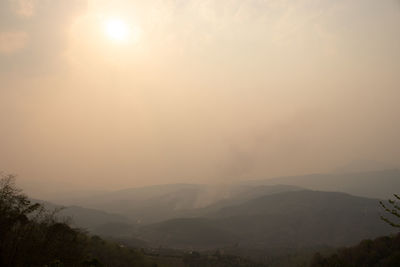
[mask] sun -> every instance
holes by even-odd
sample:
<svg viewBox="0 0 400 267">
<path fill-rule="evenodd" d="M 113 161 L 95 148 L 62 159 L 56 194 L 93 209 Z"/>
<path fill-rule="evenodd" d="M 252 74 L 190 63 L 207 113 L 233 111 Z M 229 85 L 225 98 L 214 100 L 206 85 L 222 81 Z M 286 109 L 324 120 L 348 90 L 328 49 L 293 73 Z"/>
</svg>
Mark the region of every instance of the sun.
<svg viewBox="0 0 400 267">
<path fill-rule="evenodd" d="M 129 37 L 130 33 L 130 30 L 127 24 L 123 21 L 119 19 L 110 19 L 105 22 L 105 30 L 107 35 L 110 39 L 114 41 L 119 42 L 127 41 Z"/>
</svg>

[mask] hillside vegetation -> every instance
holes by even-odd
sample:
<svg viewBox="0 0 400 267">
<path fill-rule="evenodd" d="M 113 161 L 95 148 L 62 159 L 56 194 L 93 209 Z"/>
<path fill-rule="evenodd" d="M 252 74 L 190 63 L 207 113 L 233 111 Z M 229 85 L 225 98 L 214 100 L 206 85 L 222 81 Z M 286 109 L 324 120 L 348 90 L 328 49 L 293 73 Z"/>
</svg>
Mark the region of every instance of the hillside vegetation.
<svg viewBox="0 0 400 267">
<path fill-rule="evenodd" d="M 319 253 L 315 254 L 312 260 L 310 267 L 332 267 L 341 266 L 345 267 L 350 266 L 389 267 L 399 266 L 400 262 L 400 234 L 397 235 L 380 237 L 373 240 L 364 240 L 356 246 L 348 248 L 344 248 L 339 250 L 333 254 L 328 256 L 323 256 Z"/>
<path fill-rule="evenodd" d="M 53 212 L 46 211 L 43 206 L 37 203 L 32 203 L 20 190 L 15 187 L 13 176 L 5 176 L 0 179 L 0 266 L 8 266 L 12 267 L 19 266 L 104 266 L 152 266 L 152 263 L 145 258 L 141 253 L 101 239 L 95 236 L 90 236 L 83 231 L 78 229 L 72 228 L 65 222 L 58 220 Z"/>
<path fill-rule="evenodd" d="M 136 233 L 135 237 L 142 239 L 155 246 L 163 246 L 181 248 L 210 249 L 220 247 L 240 247 L 244 249 L 263 249 L 277 247 L 306 247 L 329 246 L 335 247 L 355 244 L 364 238 L 372 238 L 393 232 L 392 228 L 381 221 L 378 200 L 357 197 L 341 193 L 325 192 L 303 190 L 273 194 L 257 198 L 238 205 L 228 206 L 206 216 L 193 218 L 179 218 L 141 227 Z"/>
<path fill-rule="evenodd" d="M 15 186 L 14 176 L 1 176 L 0 181 L 0 266 L 11 267 L 67 267 L 72 266 L 76 267 L 85 266 L 98 267 L 102 266 L 119 267 L 137 266 L 144 267 L 149 266 L 154 267 L 205 266 L 264 266 L 246 259 L 236 256 L 223 255 L 219 253 L 209 254 L 202 254 L 191 251 L 170 251 L 147 249 L 132 249 L 119 242 L 107 241 L 97 236 L 93 236 L 82 230 L 76 228 L 72 228 L 68 222 L 56 218 L 57 210 L 51 212 L 45 209 L 42 204 L 34 203 Z M 104 218 L 104 214 L 100 214 L 100 218 Z M 100 213 L 95 211 L 96 216 Z"/>
</svg>

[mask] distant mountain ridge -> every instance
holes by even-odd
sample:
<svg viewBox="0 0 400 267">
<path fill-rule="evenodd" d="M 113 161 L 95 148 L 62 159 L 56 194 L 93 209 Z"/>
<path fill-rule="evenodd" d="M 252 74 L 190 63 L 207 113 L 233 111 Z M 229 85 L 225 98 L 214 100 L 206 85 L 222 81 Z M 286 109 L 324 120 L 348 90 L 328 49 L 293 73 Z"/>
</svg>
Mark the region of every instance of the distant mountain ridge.
<svg viewBox="0 0 400 267">
<path fill-rule="evenodd" d="M 79 206 L 64 206 L 45 201 L 37 200 L 32 198 L 32 201 L 38 203 L 43 204 L 46 209 L 50 211 L 57 210 L 56 216 L 62 220 L 67 220 L 73 227 L 82 228 L 91 232 L 96 232 L 96 229 L 104 225 L 111 224 L 128 224 L 132 226 L 135 224 L 126 217 L 122 215 L 113 213 L 109 213 L 102 210 L 81 207 Z"/>
<path fill-rule="evenodd" d="M 357 197 L 342 193 L 303 190 L 268 195 L 253 199 L 241 204 L 222 208 L 218 211 L 211 215 L 199 218 L 188 218 L 174 219 L 150 225 L 144 226 L 137 231 L 135 237 L 157 246 L 162 246 L 180 248 L 212 249 L 218 247 L 238 247 L 256 249 L 261 249 L 277 247 L 291 247 L 336 246 L 342 246 L 354 244 L 362 239 L 375 237 L 393 232 L 394 231 L 380 220 L 379 204 L 377 200 Z"/>
<path fill-rule="evenodd" d="M 400 170 L 386 170 L 369 172 L 318 174 L 251 181 L 227 185 L 170 184 L 129 189 L 98 194 L 75 200 L 75 205 L 66 209 L 61 215 L 71 216 L 79 227 L 87 228 L 90 232 L 104 236 L 118 238 L 133 244 L 189 249 L 240 248 L 259 250 L 274 248 L 284 248 L 352 245 L 365 238 L 372 238 L 389 233 L 393 230 L 380 220 L 379 198 L 384 199 L 400 191 Z"/>
<path fill-rule="evenodd" d="M 342 192 L 358 196 L 373 198 L 385 199 L 390 198 L 392 194 L 400 192 L 400 169 L 394 169 L 392 170 L 385 170 L 366 172 L 361 172 L 321 174 L 314 174 L 299 176 L 284 177 L 262 180 L 245 181 L 243 184 L 256 185 L 274 185 L 278 184 L 283 185 L 289 185 L 296 186 L 313 190 L 329 191 Z"/>
<path fill-rule="evenodd" d="M 128 189 L 90 197 L 76 201 L 76 205 L 82 206 L 105 211 L 111 213 L 122 214 L 134 222 L 143 224 L 163 221 L 169 219 L 181 217 L 197 217 L 211 212 L 221 207 L 242 202 L 263 195 L 271 194 L 288 191 L 301 190 L 297 187 L 288 185 L 259 186 L 241 185 L 218 185 L 172 184 L 170 185 L 161 185 L 138 188 Z"/>
<path fill-rule="evenodd" d="M 364 197 L 384 199 L 390 198 L 392 194 L 400 191 L 400 169 L 378 171 L 342 173 L 314 174 L 307 175 L 247 181 L 237 183 L 221 185 L 181 184 L 171 184 L 151 186 L 99 193 L 82 197 L 77 197 L 63 203 L 66 206 L 78 206 L 101 210 L 111 213 L 121 214 L 138 223 L 150 223 L 178 217 L 192 217 L 207 213 L 220 207 L 233 204 L 263 195 L 302 189 L 341 192 Z"/>
</svg>

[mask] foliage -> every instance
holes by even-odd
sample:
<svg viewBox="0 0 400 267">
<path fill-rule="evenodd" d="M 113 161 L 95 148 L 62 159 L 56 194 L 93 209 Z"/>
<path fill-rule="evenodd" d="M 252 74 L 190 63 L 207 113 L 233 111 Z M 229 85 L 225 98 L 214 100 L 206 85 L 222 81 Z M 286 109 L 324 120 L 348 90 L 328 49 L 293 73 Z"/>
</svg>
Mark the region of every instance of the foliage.
<svg viewBox="0 0 400 267">
<path fill-rule="evenodd" d="M 387 236 L 378 238 L 374 240 L 365 240 L 355 247 L 342 249 L 330 256 L 326 257 L 322 256 L 320 253 L 316 253 L 313 258 L 310 266 L 313 267 L 348 266 L 398 266 L 400 263 L 400 233 L 395 236 Z M 396 228 L 400 228 L 400 223 L 395 221 L 400 219 L 400 206 L 398 203 L 400 196 L 394 193 L 395 200 L 389 199 L 387 204 L 380 200 L 380 205 L 387 214 L 386 216 L 380 215 L 381 219 L 391 226 Z"/>
<path fill-rule="evenodd" d="M 72 228 L 64 221 L 59 221 L 55 216 L 57 211 L 51 212 L 45 210 L 41 204 L 33 203 L 15 185 L 15 177 L 12 175 L 0 175 L 0 266 L 11 266 L 15 267 L 22 266 L 42 267 L 83 266 L 151 266 L 151 263 L 147 261 L 141 253 L 121 246 L 111 242 L 105 241 L 98 237 L 91 237 L 81 230 Z"/>
<path fill-rule="evenodd" d="M 54 213 L 46 212 L 44 208 L 39 204 L 31 202 L 15 185 L 15 177 L 11 175 L 7 175 L 2 177 L 0 181 L 0 262 L 2 266 L 42 266 L 48 263 L 56 260 L 60 260 L 66 264 L 77 264 L 80 260 L 82 251 L 80 242 L 81 234 L 80 232 L 71 228 L 65 223 L 56 221 Z"/>
<path fill-rule="evenodd" d="M 394 194 L 394 198 L 395 196 L 396 200 L 389 199 L 388 202 L 390 204 L 385 204 L 384 202 L 380 201 L 380 204 L 383 209 L 389 214 L 393 217 L 398 220 L 400 220 L 400 206 L 396 202 L 400 200 L 400 196 L 396 194 Z M 391 219 L 388 218 L 384 216 L 381 216 L 381 219 L 390 225 L 396 228 L 400 228 L 400 222 L 395 222 Z"/>
<path fill-rule="evenodd" d="M 319 253 L 315 254 L 309 267 L 315 267 L 352 266 L 363 266 L 380 267 L 399 266 L 400 260 L 400 234 L 392 237 L 387 236 L 378 238 L 374 240 L 365 240 L 355 247 L 342 249 L 332 255 L 327 257 L 323 256 Z"/>
</svg>

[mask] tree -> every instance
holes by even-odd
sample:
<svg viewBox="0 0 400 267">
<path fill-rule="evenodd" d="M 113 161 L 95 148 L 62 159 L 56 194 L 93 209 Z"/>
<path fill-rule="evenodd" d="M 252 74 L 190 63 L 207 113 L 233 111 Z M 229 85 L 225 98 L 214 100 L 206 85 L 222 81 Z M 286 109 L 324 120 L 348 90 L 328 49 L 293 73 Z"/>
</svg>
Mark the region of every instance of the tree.
<svg viewBox="0 0 400 267">
<path fill-rule="evenodd" d="M 82 261 L 83 255 L 83 244 L 81 240 L 82 233 L 75 229 L 70 228 L 65 222 L 59 222 L 55 216 L 55 212 L 49 212 L 40 204 L 32 202 L 15 184 L 15 175 L 4 175 L 0 174 L 0 266 L 43 266 L 51 262 L 55 262 L 58 260 L 69 266 L 75 266 Z"/>
<path fill-rule="evenodd" d="M 380 204 L 383 209 L 393 217 L 393 219 L 388 219 L 390 218 L 381 215 L 381 219 L 390 225 L 396 228 L 400 228 L 400 222 L 396 222 L 392 220 L 400 220 L 400 205 L 396 202 L 400 200 L 400 196 L 396 194 L 394 194 L 395 200 L 390 199 L 388 200 L 388 204 L 383 203 L 385 202 L 380 201 Z"/>
<path fill-rule="evenodd" d="M 31 235 L 33 224 L 32 226 L 30 218 L 34 217 L 42 213 L 43 209 L 41 205 L 32 203 L 15 185 L 15 175 L 1 175 L 0 178 L 0 264 L 6 265 L 15 265 L 17 254 L 21 253 L 25 246 L 25 239 Z"/>
<path fill-rule="evenodd" d="M 72 228 L 66 220 L 59 220 L 56 216 L 58 210 L 48 211 L 41 204 L 33 203 L 20 189 L 16 187 L 14 175 L 4 175 L 0 172 L 0 267 L 41 267 L 45 266 L 51 267 L 74 266 L 78 267 L 91 266 L 117 266 L 121 267 L 142 266 L 151 266 L 152 262 L 148 260 L 139 252 L 102 239 L 98 237 L 93 237 L 81 229 Z"/>
</svg>

